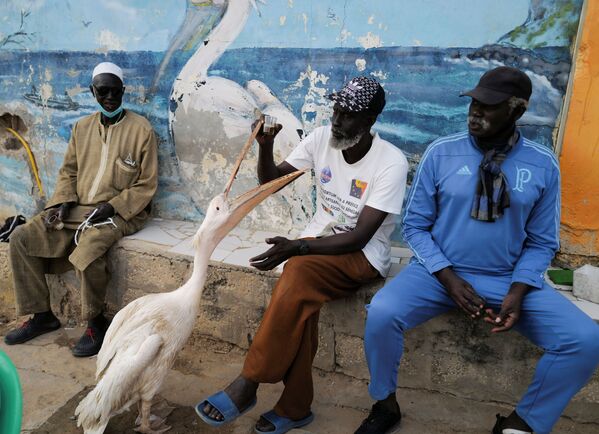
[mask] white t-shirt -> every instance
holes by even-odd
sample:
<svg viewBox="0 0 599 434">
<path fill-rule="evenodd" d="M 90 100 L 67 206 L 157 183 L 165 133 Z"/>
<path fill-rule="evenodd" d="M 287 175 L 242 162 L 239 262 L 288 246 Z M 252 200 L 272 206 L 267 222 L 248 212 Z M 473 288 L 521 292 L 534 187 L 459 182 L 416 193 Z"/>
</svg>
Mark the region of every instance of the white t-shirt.
<svg viewBox="0 0 599 434">
<path fill-rule="evenodd" d="M 395 225 L 395 218 L 392 214 L 400 214 L 405 191 L 408 163 L 403 153 L 395 146 L 375 135 L 370 150 L 362 159 L 352 165 L 346 162 L 341 151 L 333 149 L 328 143 L 331 132 L 330 126 L 322 126 L 303 139 L 285 160 L 297 169 L 314 168 L 317 187 L 317 209 L 309 224 L 302 233 L 302 237 L 313 237 L 326 236 L 354 230 L 359 215 L 365 205 L 389 213 L 379 228 L 363 249 L 366 259 L 385 277 L 390 267 L 390 237 Z"/>
</svg>

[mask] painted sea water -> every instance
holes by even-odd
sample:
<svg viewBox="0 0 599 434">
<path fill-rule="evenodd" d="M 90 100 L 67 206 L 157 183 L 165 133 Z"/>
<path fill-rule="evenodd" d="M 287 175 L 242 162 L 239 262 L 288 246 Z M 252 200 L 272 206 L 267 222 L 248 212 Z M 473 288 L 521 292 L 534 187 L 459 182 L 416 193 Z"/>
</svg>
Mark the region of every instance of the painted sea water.
<svg viewBox="0 0 599 434">
<path fill-rule="evenodd" d="M 307 133 L 324 120 L 316 118 L 314 107 L 329 105 L 324 95 L 341 87 L 346 80 L 357 75 L 369 75 L 379 78 L 387 93 L 387 106 L 374 127 L 383 137 L 404 151 L 415 164 L 428 144 L 437 137 L 464 130 L 469 98 L 459 98 L 459 92 L 472 88 L 486 69 L 500 65 L 500 61 L 473 57 L 474 48 L 444 49 L 420 47 L 391 47 L 366 50 L 349 48 L 322 49 L 258 48 L 228 50 L 210 69 L 210 75 L 218 75 L 243 84 L 249 80 L 262 80 L 303 122 Z M 39 162 L 44 184 L 51 189 L 74 123 L 78 118 L 96 111 L 95 100 L 87 89 L 91 79 L 88 74 L 96 63 L 107 60 L 117 63 L 125 69 L 127 93 L 124 106 L 147 116 L 154 126 L 159 139 L 161 172 L 159 192 L 154 202 L 156 211 L 165 218 L 199 220 L 203 213 L 182 191 L 175 150 L 168 128 L 169 96 L 173 81 L 192 53 L 181 51 L 173 56 L 155 92 L 150 92 L 151 84 L 164 52 L 110 52 L 106 54 L 87 52 L 38 52 L 0 51 L 0 102 L 6 104 L 19 98 L 36 120 L 35 124 L 26 126 L 35 130 L 33 148 L 51 150 L 52 157 Z M 548 147 L 552 147 L 552 135 L 562 102 L 563 90 L 553 85 L 550 77 L 530 73 L 534 88 L 529 110 L 521 122 L 525 136 Z M 13 193 L 24 189 L 19 183 L 29 184 L 25 160 L 1 157 L 0 183 Z M 25 95 L 50 85 L 53 95 L 63 95 L 66 91 L 79 107 L 75 110 L 41 107 L 26 99 Z M 547 63 L 570 62 L 568 50 L 562 47 L 547 47 L 535 49 L 535 55 Z M 21 212 L 34 214 L 34 204 Z"/>
</svg>

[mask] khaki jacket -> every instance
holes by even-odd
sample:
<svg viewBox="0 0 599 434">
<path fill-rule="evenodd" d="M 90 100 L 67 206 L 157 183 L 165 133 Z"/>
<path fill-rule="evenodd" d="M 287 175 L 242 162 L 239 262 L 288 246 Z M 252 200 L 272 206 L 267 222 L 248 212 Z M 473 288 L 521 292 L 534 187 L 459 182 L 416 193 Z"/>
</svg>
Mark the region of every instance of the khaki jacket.
<svg viewBox="0 0 599 434">
<path fill-rule="evenodd" d="M 59 172 L 54 194 L 47 204 L 46 209 L 65 202 L 75 202 L 79 205 L 93 206 L 103 202 L 109 202 L 118 214 L 127 222 L 148 208 L 157 188 L 157 174 L 158 170 L 156 137 L 150 123 L 143 117 L 127 109 L 124 118 L 112 126 L 101 125 L 99 112 L 85 117 L 77 122 L 74 126 L 63 164 Z"/>
<path fill-rule="evenodd" d="M 58 258 L 69 254 L 69 260 L 78 270 L 85 270 L 91 262 L 102 256 L 119 239 L 141 229 L 149 217 L 150 202 L 157 188 L 157 147 L 155 135 L 151 126 L 145 118 L 128 110 L 122 120 L 108 127 L 102 126 L 99 112 L 79 120 L 74 126 L 63 164 L 59 172 L 54 194 L 47 204 L 46 209 L 65 202 L 74 202 L 78 205 L 71 208 L 69 216 L 65 221 L 65 229 L 57 231 L 48 231 L 43 223 L 46 210 L 24 225 L 24 241 L 28 255 L 49 258 Z M 83 232 L 76 247 L 73 242 L 74 231 L 85 218 L 85 214 L 102 202 L 109 202 L 117 214 L 113 219 L 114 225 L 106 225 L 92 228 Z"/>
</svg>

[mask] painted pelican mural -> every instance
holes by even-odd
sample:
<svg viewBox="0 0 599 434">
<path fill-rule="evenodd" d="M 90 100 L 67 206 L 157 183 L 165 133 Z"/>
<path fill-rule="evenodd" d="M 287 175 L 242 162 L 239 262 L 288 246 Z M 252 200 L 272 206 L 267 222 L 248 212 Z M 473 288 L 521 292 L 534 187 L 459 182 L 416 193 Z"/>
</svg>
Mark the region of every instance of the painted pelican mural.
<svg viewBox="0 0 599 434">
<path fill-rule="evenodd" d="M 272 115 L 284 126 L 275 141 L 275 157 L 279 162 L 297 145 L 303 132 L 302 123 L 273 93 L 264 82 L 253 80 L 241 85 L 229 79 L 208 74 L 209 67 L 216 62 L 243 29 L 250 13 L 259 11 L 255 0 L 214 0 L 210 2 L 188 2 L 187 17 L 172 41 L 164 60 L 169 61 L 169 53 L 184 46 L 186 40 L 203 35 L 203 40 L 175 79 L 170 96 L 169 113 L 169 126 L 176 152 L 182 177 L 194 202 L 201 207 L 214 196 L 216 186 L 221 184 L 228 170 L 234 163 L 233 149 L 238 149 L 251 127 L 252 122 L 262 113 Z M 252 213 L 247 220 L 248 226 L 263 228 L 302 228 L 312 214 L 312 198 L 305 194 L 311 189 L 311 179 L 305 176 L 277 197 L 269 198 L 265 207 Z M 255 172 L 257 151 L 254 150 L 239 173 L 239 184 L 245 189 L 257 184 Z M 161 65 L 158 74 L 166 67 Z M 206 32 L 206 25 L 213 28 Z"/>
</svg>

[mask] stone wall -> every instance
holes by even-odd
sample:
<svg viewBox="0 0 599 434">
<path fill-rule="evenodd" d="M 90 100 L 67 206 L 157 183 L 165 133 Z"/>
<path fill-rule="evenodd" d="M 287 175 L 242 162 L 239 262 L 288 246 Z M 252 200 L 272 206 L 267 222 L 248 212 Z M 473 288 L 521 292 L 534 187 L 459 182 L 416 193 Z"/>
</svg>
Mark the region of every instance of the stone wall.
<svg viewBox="0 0 599 434">
<path fill-rule="evenodd" d="M 474 323 L 459 313 L 449 313 L 407 332 L 405 352 L 400 372 L 400 387 L 449 393 L 456 396 L 486 402 L 515 403 L 524 391 L 532 376 L 540 351 L 517 333 L 491 336 L 483 322 Z M 194 333 L 208 336 L 219 341 L 247 349 L 268 303 L 277 276 L 273 273 L 257 272 L 248 268 L 212 262 L 208 270 L 209 275 L 204 290 L 201 312 Z M 180 286 L 191 273 L 192 259 L 188 256 L 167 253 L 152 243 L 124 239 L 110 251 L 110 258 L 113 275 L 108 296 L 109 310 L 114 313 L 117 308 L 144 294 L 173 290 Z M 355 296 L 330 303 L 323 308 L 320 317 L 320 343 L 314 366 L 325 372 L 336 372 L 360 379 L 369 380 L 363 349 L 364 306 L 384 282 L 380 281 L 362 289 Z M 50 278 L 53 308 L 65 323 L 74 325 L 79 319 L 79 295 L 73 271 Z M 580 422 L 599 422 L 599 373 L 576 397 L 565 413 Z M 14 299 L 7 260 L 8 244 L 0 244 L 0 317 L 14 318 Z"/>
</svg>

